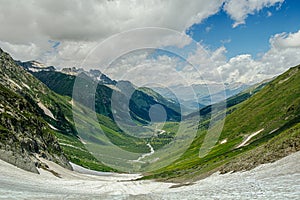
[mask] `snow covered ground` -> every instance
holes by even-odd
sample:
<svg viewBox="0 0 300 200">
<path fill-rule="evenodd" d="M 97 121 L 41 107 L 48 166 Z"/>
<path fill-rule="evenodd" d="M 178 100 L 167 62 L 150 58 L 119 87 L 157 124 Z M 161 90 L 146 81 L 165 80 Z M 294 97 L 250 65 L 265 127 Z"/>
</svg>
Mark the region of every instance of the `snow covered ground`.
<svg viewBox="0 0 300 200">
<path fill-rule="evenodd" d="M 168 188 L 173 185 L 170 183 L 161 183 L 153 181 L 129 181 L 141 176 L 137 174 L 127 174 L 101 173 L 97 175 L 85 174 L 70 171 L 50 162 L 47 163 L 51 169 L 59 173 L 62 178 L 55 177 L 49 172 L 40 169 L 40 175 L 26 172 L 0 160 L 0 199 L 156 199 L 178 199 L 182 200 L 187 199 L 284 199 L 300 199 L 300 152 L 299 152 L 270 164 L 262 165 L 250 171 L 223 175 L 215 174 L 203 180 L 198 181 L 194 185 L 175 188 Z M 78 171 L 84 172 L 82 168 L 77 168 Z"/>
</svg>

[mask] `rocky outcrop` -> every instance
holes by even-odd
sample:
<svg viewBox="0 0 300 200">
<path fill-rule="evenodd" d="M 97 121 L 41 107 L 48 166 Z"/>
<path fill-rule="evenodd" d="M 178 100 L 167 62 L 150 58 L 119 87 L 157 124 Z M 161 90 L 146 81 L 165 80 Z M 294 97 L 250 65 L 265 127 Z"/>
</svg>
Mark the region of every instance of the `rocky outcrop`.
<svg viewBox="0 0 300 200">
<path fill-rule="evenodd" d="M 25 170 L 38 173 L 36 167 L 41 166 L 41 164 L 38 158 L 39 156 L 57 163 L 66 168 L 72 169 L 72 168 L 64 154 L 52 131 L 43 117 L 43 112 L 32 97 L 34 96 L 34 89 L 30 81 L 35 78 L 32 76 L 19 66 L 17 66 L 11 57 L 0 49 L 0 115 L 0 159 L 4 160 Z M 31 88 L 30 91 L 27 87 Z"/>
</svg>

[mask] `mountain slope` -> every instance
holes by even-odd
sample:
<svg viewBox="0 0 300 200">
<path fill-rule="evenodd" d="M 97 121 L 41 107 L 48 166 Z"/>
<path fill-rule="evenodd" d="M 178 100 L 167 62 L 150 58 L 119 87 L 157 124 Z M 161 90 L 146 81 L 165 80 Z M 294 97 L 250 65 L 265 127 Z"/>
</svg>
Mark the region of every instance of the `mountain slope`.
<svg viewBox="0 0 300 200">
<path fill-rule="evenodd" d="M 0 78 L 1 82 L 0 87 L 0 123 L 0 149 L 1 151 L 0 158 L 21 168 L 33 172 L 38 173 L 35 167 L 39 165 L 39 161 L 36 155 L 52 160 L 63 166 L 71 169 L 71 168 L 56 139 L 53 133 L 42 116 L 43 111 L 37 104 L 33 102 L 29 95 L 23 94 L 21 84 L 19 84 L 9 77 L 8 71 L 12 74 L 16 74 L 22 71 L 23 69 L 16 67 L 9 55 L 5 53 L 0 49 L 0 69 L 1 73 Z M 24 82 L 22 87 L 27 87 Z"/>
<path fill-rule="evenodd" d="M 33 116 L 37 116 L 35 124 L 29 120 L 26 126 L 30 126 L 32 130 L 39 129 L 36 125 L 38 122 L 44 129 L 44 123 L 46 123 L 47 130 L 56 138 L 54 141 L 58 140 L 61 155 L 63 151 L 68 159 L 77 164 L 93 169 L 98 170 L 111 171 L 112 169 L 105 166 L 94 157 L 84 146 L 77 135 L 78 134 L 75 128 L 73 120 L 72 105 L 70 99 L 61 96 L 55 93 L 28 72 L 22 67 L 18 66 L 12 58 L 6 53 L 0 50 L 1 54 L 0 63 L 0 78 L 3 88 L 13 92 L 18 96 L 26 100 L 27 104 L 30 104 L 33 109 L 39 113 L 29 111 Z M 15 128 L 12 123 L 11 127 L 7 127 L 2 124 L 0 125 L 8 130 L 12 130 L 8 136 L 9 137 L 17 133 L 13 131 Z M 3 118 L 3 123 L 8 120 L 7 116 L 2 109 L 0 113 Z M 3 99 L 10 99 L 9 92 L 4 94 Z M 14 149 L 16 155 L 18 155 L 19 150 Z M 17 105 L 9 105 L 13 108 Z M 2 141 L 7 137 L 1 137 Z M 12 145 L 19 142 L 16 140 Z M 13 112 L 18 112 L 17 110 Z"/>
<path fill-rule="evenodd" d="M 199 158 L 199 149 L 203 142 L 207 132 L 206 128 L 200 123 L 200 128 L 197 136 L 187 151 L 176 161 L 170 165 L 147 175 L 145 178 L 154 178 L 180 180 L 185 179 L 197 179 L 220 169 L 224 172 L 229 171 L 247 169 L 252 168 L 262 163 L 273 161 L 294 152 L 299 150 L 299 145 L 300 102 L 300 65 L 292 68 L 269 83 L 262 89 L 250 98 L 237 105 L 228 108 L 226 120 L 220 137 L 217 144 L 210 150 L 209 154 L 204 157 Z M 214 138 L 214 135 L 209 136 Z M 252 157 L 254 155 L 259 157 Z"/>
<path fill-rule="evenodd" d="M 158 104 L 162 105 L 165 109 L 167 114 L 167 121 L 180 121 L 180 108 L 178 104 L 168 100 L 152 90 L 148 88 L 137 88 L 128 81 L 120 81 L 115 85 L 107 85 L 100 82 L 97 86 L 95 96 L 95 108 L 97 113 L 102 114 L 109 117 L 113 120 L 113 115 L 111 109 L 111 99 L 113 93 L 121 99 L 129 99 L 129 104 L 130 114 L 133 119 L 143 124 L 147 124 L 150 119 L 148 114 L 149 110 L 152 105 Z M 32 74 L 39 79 L 51 89 L 59 94 L 68 96 L 72 97 L 73 91 L 73 87 L 75 82 L 76 76 L 64 74 L 59 72 L 40 71 Z M 87 87 L 80 90 L 86 93 L 86 88 L 92 88 L 96 84 L 93 79 L 83 73 L 76 77 L 82 81 L 82 86 Z M 87 94 L 86 96 L 82 95 L 85 99 L 82 99 L 82 101 L 89 101 L 88 97 L 92 95 Z M 134 91 L 131 97 L 126 96 L 130 91 Z"/>
<path fill-rule="evenodd" d="M 47 87 L 41 82 L 21 67 L 15 64 L 13 60 L 8 54 L 4 53 L 6 56 L 2 59 L 6 61 L 1 67 L 0 79 L 5 88 L 9 88 L 21 96 L 26 98 L 27 101 L 31 103 L 33 107 L 39 110 L 42 120 L 46 122 L 48 127 L 56 137 L 61 148 L 69 160 L 84 167 L 96 170 L 107 171 L 116 171 L 105 165 L 98 160 L 92 152 L 98 151 L 99 147 L 105 147 L 109 144 L 112 143 L 122 149 L 134 153 L 141 154 L 150 152 L 147 139 L 132 136 L 127 134 L 120 129 L 114 121 L 103 115 L 97 114 L 95 120 L 91 114 L 89 102 L 80 99 L 80 95 L 72 101 L 71 97 L 58 95 Z M 100 95 L 96 96 L 100 102 L 109 103 L 111 99 L 109 95 L 112 90 L 111 88 L 100 84 L 98 88 Z M 158 148 L 164 144 L 170 142 L 171 137 L 164 137 L 160 136 L 150 141 L 154 148 Z M 90 89 L 94 86 L 94 80 L 86 76 L 80 81 L 84 81 L 84 86 L 83 91 L 88 93 L 83 97 L 89 97 L 90 93 Z M 144 94 L 150 98 L 145 100 L 147 105 L 150 105 L 146 102 L 154 102 L 151 97 Z M 75 130 L 75 124 L 73 116 L 77 117 L 78 123 Z M 68 78 L 73 77 L 65 74 L 59 73 L 60 77 L 64 76 Z M 85 84 L 91 85 L 87 90 Z M 42 71 L 41 72 L 54 73 L 51 71 Z M 100 110 L 101 106 L 97 108 L 103 113 L 105 110 Z M 86 123 L 93 127 L 85 127 Z M 82 135 L 78 134 L 77 130 L 81 131 Z M 103 106 L 104 109 L 109 107 Z M 138 118 L 140 121 L 144 119 Z M 93 149 L 90 149 L 91 145 Z"/>
</svg>

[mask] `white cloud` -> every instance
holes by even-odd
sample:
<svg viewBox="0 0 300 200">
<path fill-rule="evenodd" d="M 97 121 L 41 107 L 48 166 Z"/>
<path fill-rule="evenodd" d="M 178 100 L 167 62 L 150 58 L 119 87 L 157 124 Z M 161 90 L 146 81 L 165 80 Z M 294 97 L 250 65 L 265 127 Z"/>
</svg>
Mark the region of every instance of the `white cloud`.
<svg viewBox="0 0 300 200">
<path fill-rule="evenodd" d="M 300 64 L 300 45 L 297 45 L 299 40 L 299 32 L 293 33 L 281 33 L 270 37 L 270 49 L 260 57 L 254 58 L 249 54 L 238 55 L 228 60 L 225 55 L 227 51 L 224 46 L 212 51 L 201 44 L 197 44 L 196 50 L 188 55 L 186 61 L 195 65 L 192 66 L 185 62 L 181 63 L 180 70 L 174 70 L 180 62 L 178 58 L 171 58 L 167 56 L 160 56 L 156 59 L 147 57 L 153 52 L 149 50 L 145 53 L 145 51 L 140 51 L 130 53 L 115 62 L 113 67 L 109 68 L 107 73 L 112 75 L 113 78 L 120 79 L 120 75 L 124 75 L 138 85 L 151 81 L 161 83 L 166 86 L 185 84 L 217 83 L 222 82 L 231 83 L 240 82 L 248 84 L 253 84 L 273 77 L 282 73 L 291 67 Z"/>
<path fill-rule="evenodd" d="M 267 13 L 267 17 L 271 17 L 272 16 L 272 12 L 268 11 Z"/>
<path fill-rule="evenodd" d="M 261 66 L 261 64 L 253 59 L 251 55 L 247 54 L 243 54 L 245 55 L 239 55 L 230 59 L 227 63 L 218 67 L 218 70 L 224 79 L 225 82 L 230 83 L 238 82 L 247 83 L 254 83 L 259 80 L 265 78 L 258 74 L 259 70 Z"/>
<path fill-rule="evenodd" d="M 212 30 L 212 26 L 207 26 L 205 29 L 206 33 L 208 33 Z"/>
<path fill-rule="evenodd" d="M 245 24 L 245 20 L 249 14 L 254 14 L 254 13 L 259 11 L 265 7 L 270 7 L 275 5 L 279 3 L 283 3 L 285 1 L 283 0 L 227 0 L 225 4 L 223 9 L 227 12 L 234 21 L 233 27 L 237 27 L 238 25 Z"/>
<path fill-rule="evenodd" d="M 213 82 L 219 82 L 223 80 L 220 80 L 219 74 L 217 70 L 217 67 L 226 63 L 226 58 L 225 54 L 227 49 L 223 46 L 213 51 L 210 50 L 204 46 L 200 44 L 198 44 L 196 51 L 188 56 L 187 61 L 194 65 L 197 69 L 200 74 L 202 79 L 204 79 L 206 83 Z M 197 82 L 197 78 L 196 80 L 194 79 L 195 82 Z M 200 78 L 199 76 L 198 79 Z"/>
<path fill-rule="evenodd" d="M 0 31 L 1 39 L 10 42 L 26 42 L 35 40 L 39 36 L 61 41 L 70 40 L 77 41 L 94 40 L 103 39 L 119 32 L 125 31 L 130 29 L 144 27 L 161 27 L 173 29 L 181 32 L 194 23 L 198 23 L 209 16 L 217 12 L 222 4 L 222 0 L 195 0 L 187 2 L 179 0 L 168 0 L 164 1 L 160 0 L 134 1 L 116 0 L 110 1 L 88 0 L 84 2 L 77 0 L 62 0 L 58 1 L 44 0 L 13 1 L 9 0 L 1 0 L 0 14 L 0 22 L 2 27 Z"/>
<path fill-rule="evenodd" d="M 191 81 L 190 77 L 187 77 L 186 74 L 176 70 L 176 67 L 180 61 L 180 57 L 170 57 L 166 55 L 161 54 L 154 58 L 150 56 L 153 52 L 152 50 L 142 49 L 124 55 L 115 60 L 110 66 L 105 69 L 104 73 L 110 74 L 113 79 L 120 80 L 129 80 L 137 86 L 145 86 L 143 85 L 151 86 L 158 85 L 168 87 L 172 85 L 183 84 L 187 84 L 187 81 Z"/>
<path fill-rule="evenodd" d="M 273 47 L 280 48 L 300 48 L 300 29 L 298 32 L 294 33 L 283 33 L 274 35 L 270 40 L 270 42 Z"/>
<path fill-rule="evenodd" d="M 295 33 L 283 33 L 274 35 L 270 39 L 270 49 L 258 59 L 253 59 L 252 56 L 247 54 L 243 55 L 239 55 L 230 59 L 227 63 L 218 67 L 219 72 L 221 73 L 225 82 L 241 82 L 251 84 L 261 81 L 265 79 L 271 78 L 282 73 L 292 67 L 300 64 L 300 30 Z"/>
<path fill-rule="evenodd" d="M 102 41 L 112 35 L 135 28 L 152 27 L 160 27 L 173 29 L 182 33 L 190 26 L 195 23 L 199 23 L 208 17 L 218 12 L 226 0 L 192 0 L 187 2 L 180 0 L 149 0 L 145 1 L 131 0 L 132 1 L 118 0 L 109 1 L 89 0 L 83 2 L 79 0 L 62 0 L 58 1 L 44 0 L 32 0 L 22 1 L 0 0 L 0 25 L 1 23 L 0 36 L 1 46 L 10 53 L 17 59 L 38 59 L 49 65 L 72 65 L 78 63 L 84 59 L 84 54 L 94 47 L 96 43 Z M 225 7 L 228 13 L 236 20 L 245 19 L 248 13 L 252 13 L 254 8 L 272 5 L 275 0 L 265 1 L 258 3 L 260 1 L 249 1 L 252 6 L 246 6 L 242 3 L 228 0 Z M 174 45 L 179 47 L 183 47 L 190 42 L 188 38 L 180 39 L 171 35 L 169 36 L 164 36 L 163 39 L 157 39 L 157 43 L 164 45 Z M 55 52 L 50 52 L 53 51 L 48 43 L 49 39 L 62 42 Z M 243 11 L 242 17 L 236 17 L 238 12 L 235 8 L 239 9 L 239 5 L 246 8 L 250 8 Z M 143 40 L 147 43 L 148 35 L 138 39 Z M 25 46 L 29 46 L 31 50 L 22 52 Z"/>
<path fill-rule="evenodd" d="M 173 29 L 180 32 L 184 32 L 186 28 L 190 26 L 194 23 L 199 23 L 204 19 L 218 12 L 224 0 L 192 0 L 187 3 L 180 0 L 149 0 L 145 1 L 133 0 L 116 0 L 110 1 L 88 0 L 83 2 L 79 0 L 62 0 L 58 1 L 44 0 L 32 0 L 22 1 L 0 0 L 0 40 L 3 43 L 9 43 L 15 48 L 5 48 L 10 45 L 3 45 L 2 47 L 17 59 L 21 59 L 29 57 L 27 52 L 22 53 L 17 49 L 22 49 L 23 46 L 29 46 L 33 44 L 39 52 L 30 55 L 32 59 L 39 59 L 49 65 L 71 65 L 79 62 L 86 57 L 81 55 L 86 51 L 87 53 L 94 45 L 115 34 L 132 29 L 147 27 L 160 27 Z M 185 41 L 172 36 L 164 37 L 163 45 L 175 45 L 181 47 L 189 43 L 185 36 Z M 57 50 L 58 54 L 51 54 L 52 57 L 48 55 L 49 47 L 48 40 L 60 41 L 62 43 Z M 147 41 L 147 35 L 139 40 Z M 82 47 L 88 48 L 83 51 Z"/>
<path fill-rule="evenodd" d="M 248 15 L 258 12 L 265 7 L 278 5 L 285 0 L 192 0 L 187 2 L 180 0 L 164 0 L 134 1 L 116 0 L 110 1 L 88 0 L 84 2 L 77 0 L 63 0 L 59 1 L 43 0 L 14 1 L 10 0 L 0 0 L 0 47 L 12 54 L 14 58 L 24 60 L 37 59 L 47 64 L 64 67 L 75 66 L 80 66 L 92 49 L 92 56 L 88 56 L 89 63 L 84 62 L 88 67 L 105 66 L 118 57 L 125 54 L 130 50 L 138 49 L 142 47 L 149 48 L 150 53 L 152 48 L 159 48 L 163 46 L 174 46 L 182 48 L 191 43 L 191 39 L 183 34 L 186 28 L 195 23 L 199 23 L 208 17 L 216 13 L 223 8 L 235 22 L 234 27 L 244 23 Z M 223 46 L 216 50 L 212 51 L 200 44 L 195 52 L 188 56 L 187 61 L 196 65 L 198 72 L 189 65 L 182 67 L 182 73 L 186 73 L 184 80 L 190 79 L 189 83 L 200 83 L 201 76 L 210 81 L 215 81 L 219 71 L 226 82 L 237 81 L 248 83 L 253 83 L 280 73 L 292 66 L 300 63 L 300 31 L 296 33 L 283 33 L 274 35 L 270 40 L 270 50 L 257 59 L 253 59 L 250 55 L 239 55 L 227 61 L 225 54 L 227 49 Z M 177 77 L 179 72 L 173 70 L 177 64 L 178 60 L 174 59 L 169 60 L 165 57 L 159 57 L 155 60 L 142 57 L 148 54 L 138 55 L 131 54 L 132 58 L 126 57 L 119 69 L 125 73 L 134 66 L 138 70 L 147 69 L 148 78 L 157 75 L 158 70 L 162 76 L 171 73 L 170 77 Z M 105 43 L 105 39 L 112 35 L 135 28 L 142 28 L 144 27 L 161 27 L 173 29 L 179 32 L 168 31 L 164 28 L 160 31 L 149 29 L 122 34 Z M 52 48 L 49 40 L 62 42 L 56 49 Z M 176 83 L 179 79 L 173 78 L 167 84 Z M 101 42 L 100 48 L 93 49 Z M 206 28 L 209 33 L 211 27 Z M 137 62 L 138 58 L 144 62 Z M 158 76 L 165 79 L 169 77 Z M 131 78 L 141 78 L 136 76 Z"/>
<path fill-rule="evenodd" d="M 6 42 L 0 41 L 0 47 L 4 49 L 9 52 L 13 52 L 13 57 L 23 61 L 30 60 L 33 58 L 38 58 L 41 51 L 40 47 L 33 43 L 25 44 L 12 44 L 8 42 Z"/>
</svg>

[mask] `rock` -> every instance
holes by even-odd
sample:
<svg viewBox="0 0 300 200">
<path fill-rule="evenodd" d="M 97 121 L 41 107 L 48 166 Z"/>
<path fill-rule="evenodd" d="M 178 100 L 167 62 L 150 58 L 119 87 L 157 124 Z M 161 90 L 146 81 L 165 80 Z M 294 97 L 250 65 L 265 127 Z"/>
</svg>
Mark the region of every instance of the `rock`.
<svg viewBox="0 0 300 200">
<path fill-rule="evenodd" d="M 22 154 L 15 153 L 12 151 L 7 151 L 0 149 L 0 159 L 5 161 L 18 167 L 24 170 L 35 173 L 39 174 L 38 170 L 36 168 L 35 162 L 32 160 L 31 160 L 29 156 L 22 156 Z"/>
</svg>

